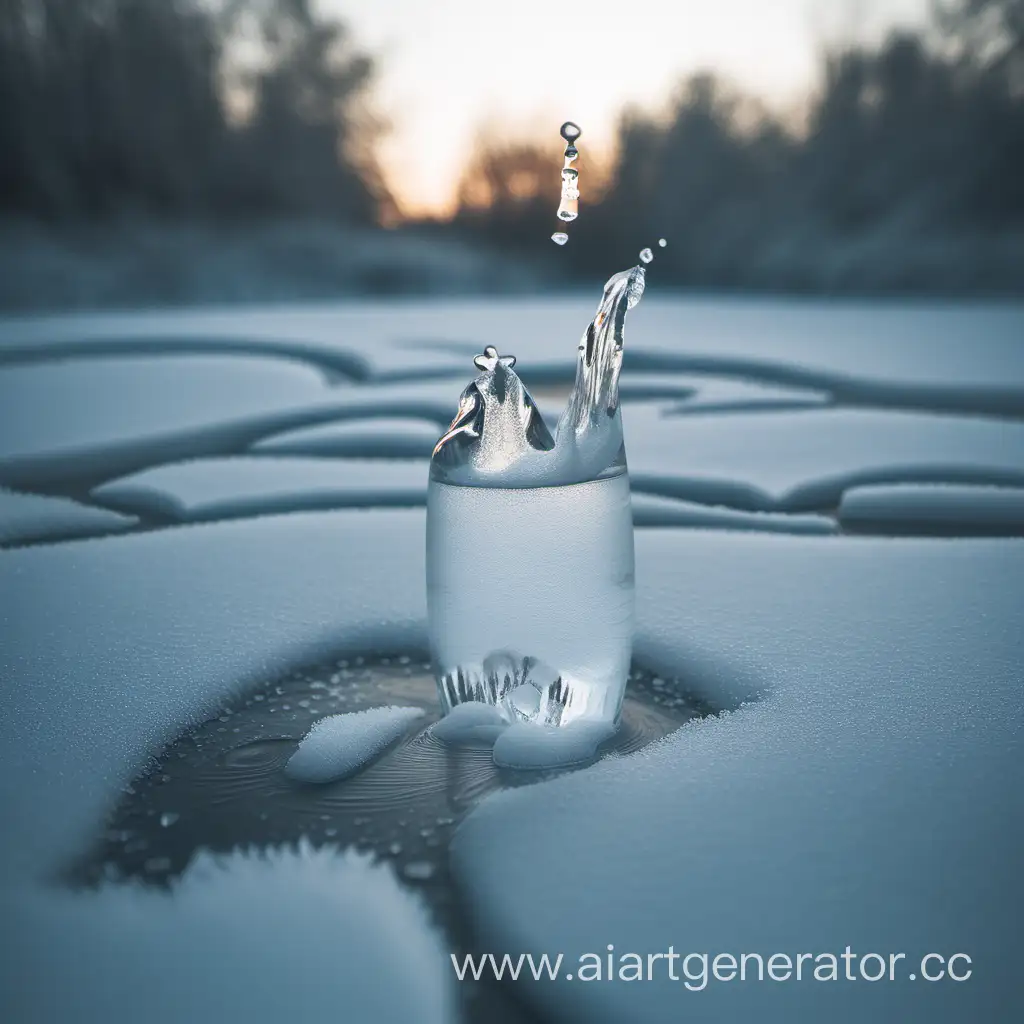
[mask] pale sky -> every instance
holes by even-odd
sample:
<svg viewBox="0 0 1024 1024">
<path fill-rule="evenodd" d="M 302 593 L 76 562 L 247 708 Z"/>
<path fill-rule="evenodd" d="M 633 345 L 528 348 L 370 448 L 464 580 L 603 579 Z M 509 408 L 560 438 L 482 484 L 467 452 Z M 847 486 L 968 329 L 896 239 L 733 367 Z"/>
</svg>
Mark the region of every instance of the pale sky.
<svg viewBox="0 0 1024 1024">
<path fill-rule="evenodd" d="M 711 69 L 778 108 L 796 107 L 816 81 L 820 47 L 844 38 L 879 38 L 891 25 L 920 23 L 930 0 L 591 0 L 578 3 L 548 0 L 318 0 L 322 8 L 348 21 L 357 44 L 379 58 L 375 103 L 394 125 L 382 150 L 388 182 L 407 213 L 440 212 L 451 202 L 461 167 L 467 162 L 476 132 L 484 125 L 513 137 L 550 135 L 553 149 L 559 149 L 558 126 L 568 118 L 584 128 L 579 147 L 603 154 L 610 150 L 617 113 L 629 102 L 654 110 L 661 106 L 684 75 Z"/>
</svg>

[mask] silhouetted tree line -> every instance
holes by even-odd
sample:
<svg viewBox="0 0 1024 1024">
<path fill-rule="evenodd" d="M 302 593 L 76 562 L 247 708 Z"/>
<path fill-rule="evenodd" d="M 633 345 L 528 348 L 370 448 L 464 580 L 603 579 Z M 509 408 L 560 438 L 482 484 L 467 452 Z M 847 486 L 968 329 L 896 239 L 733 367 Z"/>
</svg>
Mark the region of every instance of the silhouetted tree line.
<svg viewBox="0 0 1024 1024">
<path fill-rule="evenodd" d="M 937 8 L 933 28 L 919 34 L 895 33 L 877 48 L 855 47 L 827 56 L 822 84 L 800 129 L 791 128 L 709 74 L 685 81 L 665 117 L 627 112 L 620 122 L 616 160 L 606 188 L 596 196 L 583 164 L 581 218 L 569 228 L 571 249 L 557 251 L 548 238 L 555 227 L 560 160 L 558 145 L 483 146 L 467 171 L 454 224 L 462 231 L 550 262 L 560 272 L 603 274 L 665 236 L 670 247 L 656 251 L 658 279 L 702 286 L 893 289 L 929 287 L 1024 288 L 1024 0 L 953 0 Z"/>
<path fill-rule="evenodd" d="M 139 213 L 166 216 L 326 215 L 354 223 L 373 223 L 388 200 L 373 159 L 374 124 L 362 102 L 372 75 L 372 60 L 354 50 L 342 25 L 317 15 L 310 0 L 2 0 L 0 7 L 0 212 L 59 220 Z"/>
</svg>

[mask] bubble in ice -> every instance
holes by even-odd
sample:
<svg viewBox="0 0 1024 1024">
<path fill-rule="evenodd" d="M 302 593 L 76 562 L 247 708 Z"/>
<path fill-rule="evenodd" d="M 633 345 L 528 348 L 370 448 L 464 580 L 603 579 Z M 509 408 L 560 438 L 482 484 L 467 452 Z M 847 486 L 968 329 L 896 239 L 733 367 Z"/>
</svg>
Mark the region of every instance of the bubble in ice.
<svg viewBox="0 0 1024 1024">
<path fill-rule="evenodd" d="M 639 258 L 642 263 L 647 264 L 651 263 L 654 257 L 652 251 L 649 247 L 641 250 L 639 254 Z"/>
<path fill-rule="evenodd" d="M 504 732 L 484 711 L 491 706 L 504 723 L 530 723 L 557 729 L 577 721 L 612 725 L 618 718 L 629 669 L 634 617 L 633 532 L 618 391 L 626 313 L 643 295 L 645 275 L 642 265 L 612 276 L 578 347 L 576 382 L 554 432 L 550 431 L 508 357 L 490 345 L 475 364 L 482 372 L 463 390 L 454 420 L 435 448 L 431 463 L 427 508 L 427 584 L 430 645 L 442 707 L 446 714 L 468 703 L 466 723 L 452 721 L 452 726 L 484 724 L 488 741 Z"/>
<path fill-rule="evenodd" d="M 566 244 L 569 237 L 567 233 L 558 231 L 552 234 L 551 238 L 557 245 L 562 246 Z"/>
</svg>

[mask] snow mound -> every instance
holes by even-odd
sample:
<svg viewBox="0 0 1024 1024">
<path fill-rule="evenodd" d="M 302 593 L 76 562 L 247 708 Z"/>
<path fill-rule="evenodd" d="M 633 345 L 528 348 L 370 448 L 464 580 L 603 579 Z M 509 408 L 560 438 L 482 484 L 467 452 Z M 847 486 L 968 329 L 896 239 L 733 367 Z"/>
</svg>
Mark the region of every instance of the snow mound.
<svg viewBox="0 0 1024 1024">
<path fill-rule="evenodd" d="M 447 715 L 432 726 L 431 735 L 445 743 L 454 746 L 472 746 L 477 745 L 492 746 L 500 734 L 509 727 L 509 723 L 501 714 L 497 707 L 476 701 L 468 701 L 455 706 Z"/>
<path fill-rule="evenodd" d="M 8 551 L 0 559 L 0 678 L 18 682 L 0 688 L 0 776 L 18 783 L 0 788 L 0 819 L 17 841 L 0 843 L 0 875 L 15 884 L 52 875 L 86 847 L 119 792 L 163 745 L 218 712 L 224 701 L 301 665 L 368 650 L 424 649 L 425 627 L 423 512 L 381 510 L 370 516 L 358 511 L 272 517 Z"/>
<path fill-rule="evenodd" d="M 368 421 L 342 421 L 291 431 L 263 439 L 252 446 L 252 451 L 280 455 L 302 455 L 367 458 L 417 458 L 428 459 L 439 436 L 439 428 L 435 422 L 407 417 L 382 417 Z"/>
<path fill-rule="evenodd" d="M 647 405 L 625 405 L 622 411 L 630 474 L 638 490 L 710 504 L 724 504 L 751 511 L 802 511 L 836 506 L 844 490 L 859 484 L 926 481 L 933 482 L 1024 485 L 1024 423 L 878 410 L 826 408 L 787 412 L 673 416 Z"/>
<path fill-rule="evenodd" d="M 410 723 L 424 715 L 421 708 L 388 706 L 367 709 L 359 712 L 327 716 L 314 724 L 286 765 L 286 774 L 300 782 L 324 783 L 344 778 L 354 774 L 396 742 L 407 732 Z"/>
<path fill-rule="evenodd" d="M 450 1024 L 457 1018 L 448 957 L 420 902 L 397 884 L 390 870 L 358 854 L 329 848 L 314 850 L 303 843 L 299 848 L 198 856 L 170 891 L 113 882 L 95 891 L 73 893 L 56 889 L 0 892 L 0 909 L 10 941 L 0 964 L 0 988 L 7 1021 L 127 1022 L 139 1019 L 140 1007 L 147 1022 L 166 1024 L 230 1019 L 255 1024 L 277 1024 L 286 1020 Z"/>
<path fill-rule="evenodd" d="M 706 505 L 640 492 L 634 489 L 631 498 L 634 526 L 639 527 L 685 527 L 711 529 L 746 530 L 800 534 L 829 534 L 837 532 L 836 522 L 825 516 L 810 514 L 793 514 L 762 512 L 751 512 L 714 505 Z"/>
<path fill-rule="evenodd" d="M 0 488 L 0 544 L 76 538 L 117 532 L 134 526 L 138 522 L 135 517 L 122 515 L 105 509 L 98 509 L 64 498 L 13 492 Z"/>
<path fill-rule="evenodd" d="M 1016 1019 L 1024 1007 L 1012 964 L 1000 954 L 1014 941 L 1024 886 L 1018 864 L 1024 817 L 1006 811 L 1019 802 L 1021 757 L 1020 609 L 1024 603 L 1024 544 L 984 540 L 945 541 L 644 531 L 637 535 L 638 659 L 658 670 L 670 665 L 701 694 L 760 689 L 761 700 L 728 714 L 687 724 L 660 743 L 549 783 L 502 792 L 477 808 L 455 834 L 453 868 L 474 916 L 477 945 L 485 949 L 562 951 L 571 965 L 585 952 L 699 952 L 834 952 L 906 952 L 897 982 L 884 984 L 711 982 L 698 996 L 685 995 L 692 1020 L 957 1022 L 982 1017 Z M 519 988 L 549 1019 L 651 1024 L 677 1020 L 684 990 L 661 970 L 649 984 L 607 981 L 599 986 L 546 982 Z M 966 952 L 977 967 L 969 984 L 924 984 L 907 979 L 928 952 Z M 538 872 L 537 864 L 571 864 L 571 871 Z"/>
<path fill-rule="evenodd" d="M 191 355 L 138 358 L 104 358 L 0 367 L 0 402 L 4 428 L 0 433 L 0 477 L 14 485 L 114 474 L 144 463 L 179 457 L 204 444 L 228 444 L 246 436 L 246 420 L 264 417 L 280 408 L 313 402 L 330 394 L 320 371 L 288 361 L 240 356 Z"/>
<path fill-rule="evenodd" d="M 917 529 L 923 532 L 943 531 L 1024 533 L 1024 489 L 958 485 L 903 484 L 853 488 L 843 494 L 838 513 L 842 525 L 856 529 L 895 530 Z"/>
<path fill-rule="evenodd" d="M 204 459 L 158 466 L 100 486 L 91 495 L 97 501 L 122 510 L 165 517 L 178 521 L 215 520 L 281 512 L 352 507 L 425 505 L 428 470 L 426 461 L 400 460 L 334 460 L 311 458 L 243 456 L 219 459 Z"/>
<path fill-rule="evenodd" d="M 500 767 L 533 770 L 551 769 L 586 762 L 594 757 L 600 744 L 614 735 L 615 727 L 609 723 L 577 721 L 562 727 L 554 727 L 528 722 L 520 722 L 512 725 L 497 738 L 493 750 L 494 761 Z"/>
</svg>

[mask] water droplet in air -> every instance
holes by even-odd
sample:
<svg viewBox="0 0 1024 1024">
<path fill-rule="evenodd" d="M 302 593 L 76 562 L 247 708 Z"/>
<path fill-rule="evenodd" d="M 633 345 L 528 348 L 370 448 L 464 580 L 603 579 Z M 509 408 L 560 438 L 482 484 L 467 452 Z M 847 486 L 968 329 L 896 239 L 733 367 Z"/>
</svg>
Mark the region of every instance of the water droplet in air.
<svg viewBox="0 0 1024 1024">
<path fill-rule="evenodd" d="M 658 238 L 658 245 L 663 248 L 667 246 L 667 240 L 664 238 Z"/>
<path fill-rule="evenodd" d="M 571 121 L 565 121 L 560 128 L 560 135 L 566 142 L 571 144 L 579 138 L 582 130 L 578 125 Z"/>
<path fill-rule="evenodd" d="M 557 245 L 562 246 L 566 244 L 568 240 L 568 234 L 564 232 L 556 232 L 551 235 L 551 238 Z"/>
<path fill-rule="evenodd" d="M 645 264 L 651 263 L 654 257 L 651 248 L 643 248 L 639 254 L 639 259 Z"/>
</svg>

